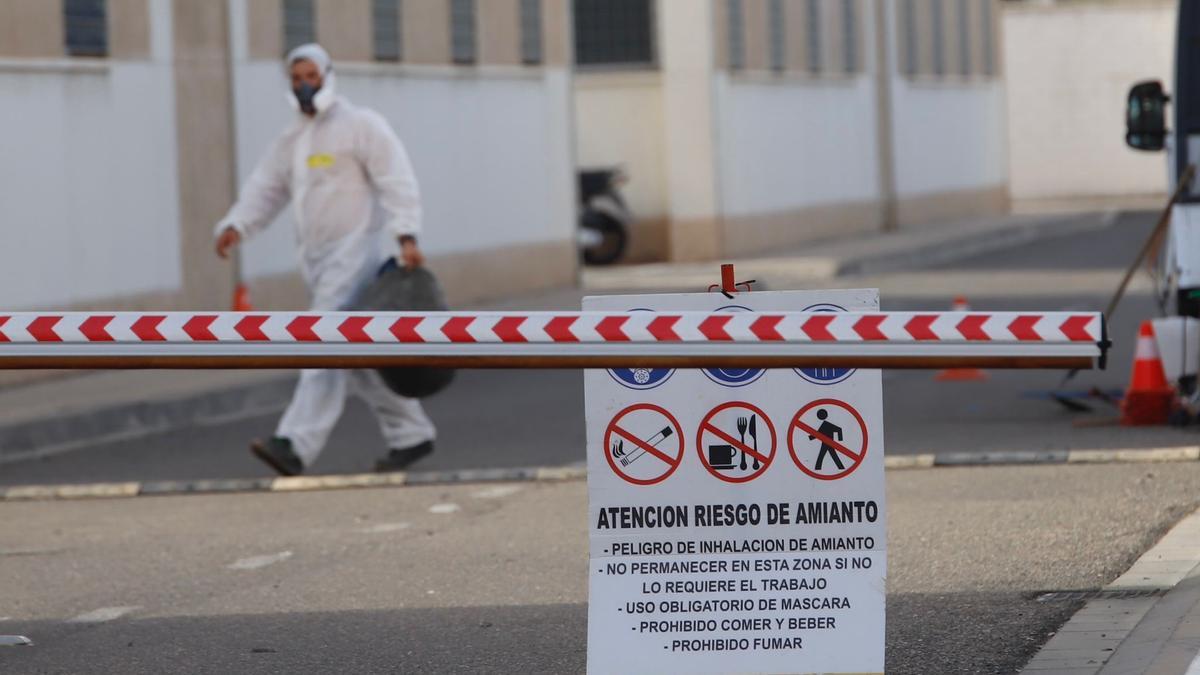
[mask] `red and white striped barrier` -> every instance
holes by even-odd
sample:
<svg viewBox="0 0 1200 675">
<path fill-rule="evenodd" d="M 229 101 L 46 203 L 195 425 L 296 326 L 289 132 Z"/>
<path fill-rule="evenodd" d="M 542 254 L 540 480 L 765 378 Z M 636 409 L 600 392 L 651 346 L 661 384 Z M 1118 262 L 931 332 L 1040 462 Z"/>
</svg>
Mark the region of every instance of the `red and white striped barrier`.
<svg viewBox="0 0 1200 675">
<path fill-rule="evenodd" d="M 883 312 L 857 313 L 803 312 L 756 313 L 460 312 L 416 313 L 301 312 L 221 313 L 21 313 L 0 313 L 0 368 L 145 367 L 350 367 L 420 365 L 480 367 L 802 367 L 834 365 L 860 367 L 942 367 L 955 364 L 985 367 L 1094 367 L 1107 348 L 1103 316 L 1097 313 L 1037 312 Z"/>
</svg>

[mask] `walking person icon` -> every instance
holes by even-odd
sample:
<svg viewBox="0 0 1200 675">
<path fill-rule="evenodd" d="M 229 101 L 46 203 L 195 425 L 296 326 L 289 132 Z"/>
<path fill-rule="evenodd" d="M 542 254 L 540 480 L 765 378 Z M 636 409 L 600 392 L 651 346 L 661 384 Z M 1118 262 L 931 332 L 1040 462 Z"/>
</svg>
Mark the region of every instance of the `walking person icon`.
<svg viewBox="0 0 1200 675">
<path fill-rule="evenodd" d="M 821 423 L 817 431 L 823 438 L 821 447 L 816 464 L 816 470 L 821 471 L 824 459 L 828 453 L 839 470 L 843 472 L 845 468 L 836 449 L 830 445 L 826 439 L 835 440 L 839 443 L 843 442 L 843 432 L 842 428 L 828 421 L 828 412 L 822 409 L 817 411 L 817 416 Z M 809 440 L 817 440 L 817 435 L 808 435 Z"/>
</svg>

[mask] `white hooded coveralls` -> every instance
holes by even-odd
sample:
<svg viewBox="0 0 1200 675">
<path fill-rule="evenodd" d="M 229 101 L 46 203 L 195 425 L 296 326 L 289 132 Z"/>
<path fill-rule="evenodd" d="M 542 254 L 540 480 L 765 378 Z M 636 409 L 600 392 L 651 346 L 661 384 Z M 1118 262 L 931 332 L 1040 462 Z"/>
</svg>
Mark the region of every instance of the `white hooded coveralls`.
<svg viewBox="0 0 1200 675">
<path fill-rule="evenodd" d="M 293 206 L 302 271 L 311 293 L 313 311 L 343 311 L 372 279 L 395 247 L 384 248 L 384 232 L 394 242 L 400 235 L 415 234 L 420 230 L 421 210 L 417 183 L 404 147 L 386 121 L 374 111 L 355 106 L 341 96 L 314 117 L 302 115 L 273 144 L 245 184 L 236 203 L 217 227 L 217 234 L 230 226 L 247 237 L 267 227 L 290 200 Z M 399 396 L 386 387 L 376 370 L 327 370 L 303 369 L 296 391 L 277 428 L 276 435 L 291 440 L 294 450 L 307 467 L 315 461 L 343 410 L 345 398 L 351 388 L 365 400 L 377 418 L 389 448 L 406 448 L 435 438 L 435 429 L 418 401 Z M 324 71 L 328 66 L 327 55 L 324 63 L 312 58 Z"/>
</svg>

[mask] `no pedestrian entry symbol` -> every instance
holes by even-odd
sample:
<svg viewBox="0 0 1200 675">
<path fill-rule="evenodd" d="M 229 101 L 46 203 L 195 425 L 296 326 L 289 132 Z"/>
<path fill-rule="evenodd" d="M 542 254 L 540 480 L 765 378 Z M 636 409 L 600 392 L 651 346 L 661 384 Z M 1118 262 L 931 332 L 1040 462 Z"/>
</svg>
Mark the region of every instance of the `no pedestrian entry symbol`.
<svg viewBox="0 0 1200 675">
<path fill-rule="evenodd" d="M 697 449 L 702 463 L 711 474 L 720 480 L 732 483 L 744 483 L 752 480 L 765 472 L 774 458 L 777 442 L 775 429 L 766 414 L 756 406 L 743 402 L 728 402 L 717 407 L 706 415 L 700 425 L 697 434 Z"/>
<path fill-rule="evenodd" d="M 682 460 L 684 452 L 684 442 L 681 428 L 677 420 L 664 408 L 651 404 L 635 404 L 619 412 L 608 425 L 604 437 L 604 453 L 612 470 L 622 479 L 636 485 L 652 485 L 662 482 L 677 469 Z"/>
<path fill-rule="evenodd" d="M 867 425 L 860 413 L 847 403 L 834 399 L 820 399 L 805 406 L 794 416 L 788 431 L 788 441 L 789 451 L 795 464 L 807 475 L 820 480 L 836 480 L 846 477 L 862 465 L 867 453 L 868 443 Z"/>
</svg>

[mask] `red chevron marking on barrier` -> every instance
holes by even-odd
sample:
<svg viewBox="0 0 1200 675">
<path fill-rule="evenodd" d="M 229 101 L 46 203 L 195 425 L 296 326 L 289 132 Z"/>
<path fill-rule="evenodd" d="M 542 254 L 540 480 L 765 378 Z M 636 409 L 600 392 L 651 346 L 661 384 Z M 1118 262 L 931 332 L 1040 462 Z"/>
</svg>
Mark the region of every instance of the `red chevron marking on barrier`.
<svg viewBox="0 0 1200 675">
<path fill-rule="evenodd" d="M 915 340 L 940 340 L 939 336 L 932 330 L 932 325 L 939 318 L 935 315 L 918 315 L 911 318 L 909 322 L 905 325 L 905 329 Z"/>
<path fill-rule="evenodd" d="M 1042 339 L 1036 330 L 1036 326 L 1041 320 L 1040 316 L 1024 315 L 1018 317 L 1012 321 L 1008 327 L 1009 332 L 1016 338 L 1021 341 L 1041 341 Z"/>
<path fill-rule="evenodd" d="M 707 338 L 712 341 L 732 341 L 732 337 L 727 332 L 726 327 L 733 318 L 732 316 L 714 316 L 709 317 L 702 322 L 699 327 L 699 331 Z"/>
<path fill-rule="evenodd" d="M 828 316 L 814 316 L 805 321 L 802 327 L 802 331 L 814 341 L 832 341 L 836 340 L 835 336 L 829 332 L 828 327 L 836 318 L 831 312 Z"/>
<path fill-rule="evenodd" d="M 82 335 L 90 342 L 110 342 L 115 341 L 107 331 L 107 326 L 115 318 L 110 315 L 108 316 L 91 316 L 81 323 L 79 330 Z"/>
<path fill-rule="evenodd" d="M 315 333 L 314 328 L 316 324 L 320 321 L 320 317 L 316 316 L 298 316 L 289 323 L 286 329 L 289 334 L 298 341 L 303 342 L 318 342 L 322 339 Z"/>
<path fill-rule="evenodd" d="M 1086 316 L 1074 316 L 1066 320 L 1059 329 L 1070 341 L 1094 341 L 1095 339 L 1089 331 L 1088 328 L 1094 317 Z"/>
<path fill-rule="evenodd" d="M 365 328 L 371 322 L 371 317 L 351 317 L 346 319 L 339 325 L 338 330 L 340 334 L 344 336 L 346 340 L 352 343 L 369 343 L 373 342 L 372 338 L 365 332 Z"/>
<path fill-rule="evenodd" d="M 0 316 L 0 329 L 9 321 L 11 317 L 7 316 Z M 0 330 L 0 342 L 11 342 L 7 335 L 4 334 L 2 330 Z"/>
<path fill-rule="evenodd" d="M 783 321 L 783 317 L 779 316 L 762 316 L 754 321 L 750 328 L 751 332 L 761 340 L 766 341 L 781 341 L 785 338 L 778 331 L 779 324 Z"/>
<path fill-rule="evenodd" d="M 452 342 L 472 343 L 476 341 L 474 337 L 470 334 L 468 329 L 470 325 L 475 319 L 472 317 L 454 317 L 447 320 L 442 328 L 442 333 Z"/>
<path fill-rule="evenodd" d="M 28 324 L 27 332 L 38 342 L 62 342 L 61 337 L 54 332 L 55 325 L 61 320 L 61 316 L 40 316 Z"/>
<path fill-rule="evenodd" d="M 216 336 L 211 332 L 210 327 L 217 319 L 218 317 L 214 315 L 196 315 L 183 325 L 183 329 L 186 334 L 195 341 L 217 341 Z"/>
<path fill-rule="evenodd" d="M 235 326 L 235 330 L 245 341 L 269 341 L 268 336 L 262 331 L 262 327 L 269 317 L 260 315 L 249 315 L 241 319 Z"/>
<path fill-rule="evenodd" d="M 867 315 L 858 320 L 853 327 L 854 331 L 864 340 L 869 341 L 881 341 L 889 339 L 882 331 L 880 327 L 887 317 L 882 315 Z"/>
<path fill-rule="evenodd" d="M 424 343 L 425 339 L 417 332 L 417 327 L 425 320 L 421 317 L 402 317 L 395 322 L 390 328 L 390 332 L 402 343 Z"/>
<path fill-rule="evenodd" d="M 578 338 L 571 332 L 571 328 L 578 318 L 574 317 L 555 317 L 546 324 L 544 331 L 554 342 L 579 342 Z"/>
<path fill-rule="evenodd" d="M 674 331 L 674 326 L 680 321 L 681 317 L 677 316 L 661 316 L 656 318 L 648 324 L 647 330 L 656 340 L 661 342 L 670 341 L 681 341 L 680 336 Z"/>
<path fill-rule="evenodd" d="M 147 315 L 141 317 L 131 325 L 131 332 L 140 340 L 146 342 L 158 342 L 165 341 L 165 338 L 158 330 L 159 325 L 165 320 L 166 316 L 156 315 Z"/>
<path fill-rule="evenodd" d="M 605 340 L 611 342 L 626 342 L 631 340 L 624 332 L 623 329 L 624 324 L 628 321 L 628 317 L 618 316 L 609 316 L 597 323 L 596 328 L 596 332 Z"/>
<path fill-rule="evenodd" d="M 988 341 L 992 339 L 983 329 L 984 324 L 991 318 L 990 315 L 969 315 L 961 320 L 956 327 L 959 333 L 965 338 L 972 341 Z"/>
<path fill-rule="evenodd" d="M 505 343 L 524 343 L 528 341 L 526 337 L 521 333 L 520 328 L 522 324 L 526 321 L 526 317 L 516 316 L 507 316 L 500 319 L 493 328 L 493 333 Z"/>
</svg>

